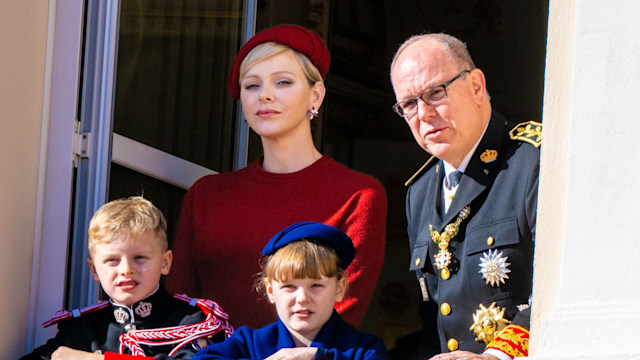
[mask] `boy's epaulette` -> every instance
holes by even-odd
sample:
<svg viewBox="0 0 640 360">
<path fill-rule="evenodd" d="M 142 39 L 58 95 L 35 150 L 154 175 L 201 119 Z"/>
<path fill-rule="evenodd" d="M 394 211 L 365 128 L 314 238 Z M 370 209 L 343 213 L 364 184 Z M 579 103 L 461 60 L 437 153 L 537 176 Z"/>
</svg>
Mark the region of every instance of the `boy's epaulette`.
<svg viewBox="0 0 640 360">
<path fill-rule="evenodd" d="M 105 300 L 98 303 L 79 309 L 75 309 L 71 311 L 65 310 L 60 310 L 56 312 L 54 317 L 42 324 L 44 328 L 48 327 L 61 321 L 71 318 L 76 318 L 103 308 L 109 305 L 109 301 Z"/>
<path fill-rule="evenodd" d="M 435 164 L 438 161 L 433 161 L 434 159 L 438 160 L 435 156 L 431 156 L 421 167 L 418 171 L 411 176 L 405 183 L 405 187 L 412 185 L 414 181 L 418 178 L 425 172 L 429 169 L 431 165 Z"/>
<path fill-rule="evenodd" d="M 539 148 L 541 144 L 542 132 L 542 124 L 538 122 L 532 121 L 527 121 L 529 122 L 524 122 L 517 125 L 509 132 L 510 138 L 513 140 L 518 140 L 530 143 L 537 148 Z"/>
<path fill-rule="evenodd" d="M 198 306 L 206 316 L 212 313 L 216 316 L 225 320 L 228 320 L 229 318 L 228 314 L 214 301 L 208 299 L 204 299 L 192 298 L 185 295 L 176 294 L 172 296 L 177 299 L 188 303 L 192 306 Z"/>
</svg>

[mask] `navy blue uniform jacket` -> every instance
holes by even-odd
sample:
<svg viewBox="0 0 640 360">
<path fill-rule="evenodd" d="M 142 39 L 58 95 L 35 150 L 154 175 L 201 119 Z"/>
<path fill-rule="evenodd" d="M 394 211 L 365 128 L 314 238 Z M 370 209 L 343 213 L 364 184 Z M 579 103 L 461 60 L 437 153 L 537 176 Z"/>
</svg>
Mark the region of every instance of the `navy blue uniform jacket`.
<svg viewBox="0 0 640 360">
<path fill-rule="evenodd" d="M 482 303 L 487 308 L 494 302 L 501 308 L 505 308 L 505 318 L 529 330 L 529 311 L 519 311 L 516 305 L 527 304 L 532 287 L 533 259 L 539 164 L 539 148 L 525 141 L 511 139 L 509 133 L 517 124 L 508 122 L 500 115 L 494 112 L 484 135 L 464 172 L 448 212 L 441 217 L 438 209 L 441 201 L 444 170 L 442 161 L 435 160 L 409 188 L 406 201 L 406 209 L 411 252 L 410 270 L 415 271 L 419 281 L 426 281 L 429 301 L 421 301 L 420 309 L 423 328 L 421 343 L 421 355 L 426 358 L 439 352 L 448 352 L 447 342 L 452 338 L 458 342 L 458 349 L 481 353 L 485 347 L 484 342 L 475 340 L 476 336 L 470 328 L 474 322 L 473 315 Z M 459 213 L 466 205 L 470 205 L 470 214 L 462 223 L 458 234 L 450 240 L 449 250 L 452 254 L 452 264 L 448 266 L 451 273 L 449 280 L 444 280 L 434 264 L 434 256 L 440 251 L 430 236 L 429 225 L 441 233 L 446 225 L 455 221 Z M 479 266 L 481 256 L 490 249 L 496 250 L 508 258 L 510 272 L 504 284 L 492 286 L 483 279 Z M 487 150 L 497 150 L 497 158 L 489 162 L 482 161 L 481 156 Z M 445 316 L 439 309 L 444 302 L 450 305 L 451 313 Z"/>
<path fill-rule="evenodd" d="M 264 359 L 283 348 L 295 348 L 295 343 L 286 327 L 279 318 L 278 321 L 256 330 L 245 326 L 238 328 L 234 334 L 224 342 L 210 345 L 196 354 L 192 360 L 221 359 Z M 315 359 L 323 360 L 328 359 L 341 360 L 345 359 L 360 360 L 388 359 L 383 342 L 378 338 L 372 335 L 362 333 L 356 330 L 350 325 L 342 320 L 336 310 L 322 328 L 310 346 L 319 348 Z"/>
<path fill-rule="evenodd" d="M 65 346 L 73 349 L 104 354 L 106 352 L 119 353 L 119 336 L 126 332 L 125 325 L 115 321 L 114 311 L 118 306 L 111 304 L 105 307 L 77 318 L 72 318 L 58 322 L 58 334 L 43 345 L 37 348 L 30 354 L 25 356 L 20 360 L 50 359 L 51 354 L 60 346 Z M 204 320 L 206 316 L 197 306 L 193 306 L 170 295 L 164 288 L 160 287 L 154 294 L 142 301 L 152 303 L 152 310 L 149 316 L 145 318 L 136 317 L 134 323 L 138 329 L 152 329 L 191 324 Z M 188 344 L 173 357 L 165 355 L 172 350 L 173 346 L 142 346 L 146 354 L 157 359 L 190 359 L 197 351 L 192 345 Z M 225 336 L 221 333 L 214 335 L 216 341 L 223 341 Z M 136 308 L 137 303 L 130 308 Z"/>
</svg>

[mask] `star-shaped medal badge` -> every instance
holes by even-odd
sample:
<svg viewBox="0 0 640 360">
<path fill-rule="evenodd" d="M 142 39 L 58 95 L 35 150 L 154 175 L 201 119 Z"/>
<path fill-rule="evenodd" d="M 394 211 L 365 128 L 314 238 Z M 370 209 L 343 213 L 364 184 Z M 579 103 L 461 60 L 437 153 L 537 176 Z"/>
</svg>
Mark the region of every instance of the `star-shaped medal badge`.
<svg viewBox="0 0 640 360">
<path fill-rule="evenodd" d="M 481 304 L 478 306 L 480 307 L 473 315 L 474 324 L 468 330 L 472 330 L 476 336 L 475 341 L 482 341 L 486 344 L 489 344 L 499 332 L 503 330 L 510 322 L 510 321 L 504 318 L 505 308 L 499 308 L 494 301 L 488 308 Z"/>
<path fill-rule="evenodd" d="M 505 283 L 505 279 L 510 277 L 506 274 L 512 271 L 507 267 L 511 264 L 507 262 L 508 257 L 503 257 L 503 253 L 496 250 L 490 250 L 488 252 L 484 252 L 480 258 L 480 263 L 478 266 L 481 268 L 479 272 L 485 280 L 487 284 L 491 283 L 491 286 L 500 286 L 500 283 Z"/>
</svg>

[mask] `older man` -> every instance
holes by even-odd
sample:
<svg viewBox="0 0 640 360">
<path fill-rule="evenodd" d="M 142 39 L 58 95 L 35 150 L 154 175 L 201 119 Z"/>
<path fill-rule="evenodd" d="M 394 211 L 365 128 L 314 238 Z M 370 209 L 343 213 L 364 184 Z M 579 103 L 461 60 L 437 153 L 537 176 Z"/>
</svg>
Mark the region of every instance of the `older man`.
<svg viewBox="0 0 640 360">
<path fill-rule="evenodd" d="M 427 34 L 412 37 L 399 47 L 391 66 L 391 78 L 397 102 L 392 109 L 406 120 L 417 143 L 433 157 L 409 180 L 406 207 L 411 253 L 410 269 L 416 273 L 422 295 L 421 312 L 423 327 L 419 358 L 448 359 L 509 359 L 515 356 L 526 356 L 528 350 L 529 302 L 532 285 L 533 258 L 538 179 L 541 124 L 532 122 L 518 124 L 510 123 L 492 109 L 483 72 L 475 66 L 464 44 L 454 37 L 444 34 Z"/>
</svg>

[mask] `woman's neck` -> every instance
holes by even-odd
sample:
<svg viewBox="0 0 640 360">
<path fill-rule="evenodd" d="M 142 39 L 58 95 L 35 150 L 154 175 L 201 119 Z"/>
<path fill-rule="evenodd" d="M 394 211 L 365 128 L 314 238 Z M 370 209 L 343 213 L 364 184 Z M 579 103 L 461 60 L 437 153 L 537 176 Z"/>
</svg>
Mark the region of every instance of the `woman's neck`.
<svg viewBox="0 0 640 360">
<path fill-rule="evenodd" d="M 311 165 L 321 158 L 322 154 L 316 149 L 310 137 L 308 140 L 298 142 L 288 141 L 288 142 L 268 140 L 263 139 L 263 145 L 264 157 L 262 166 L 265 171 L 276 173 L 292 173 L 303 169 Z"/>
</svg>

